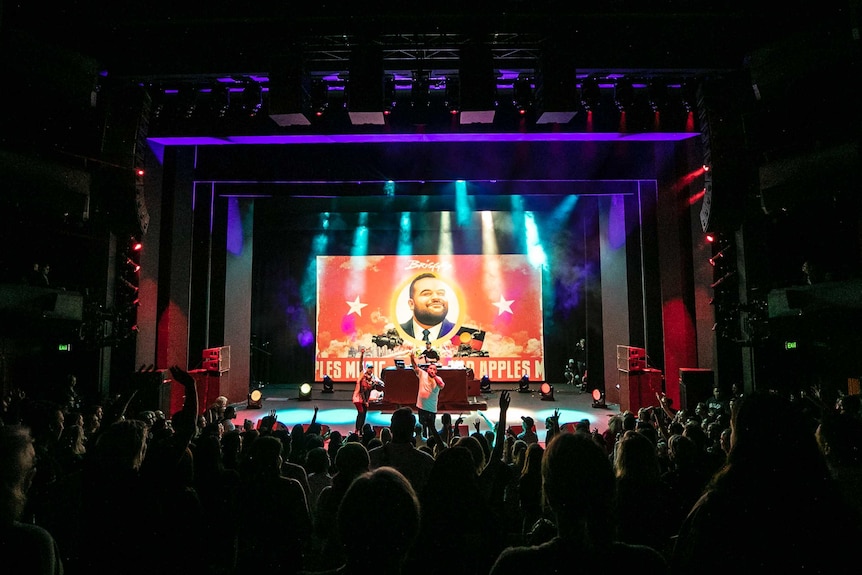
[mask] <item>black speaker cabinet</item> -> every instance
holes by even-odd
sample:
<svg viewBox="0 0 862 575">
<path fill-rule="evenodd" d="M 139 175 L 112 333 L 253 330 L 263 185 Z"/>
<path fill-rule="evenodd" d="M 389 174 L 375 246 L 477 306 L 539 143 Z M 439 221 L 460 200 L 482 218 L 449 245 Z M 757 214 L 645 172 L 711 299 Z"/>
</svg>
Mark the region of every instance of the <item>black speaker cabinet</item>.
<svg viewBox="0 0 862 575">
<path fill-rule="evenodd" d="M 713 370 L 693 368 L 679 368 L 679 375 L 680 403 L 680 408 L 693 411 L 698 403 L 707 401 L 712 395 L 714 383 L 714 374 Z"/>
</svg>

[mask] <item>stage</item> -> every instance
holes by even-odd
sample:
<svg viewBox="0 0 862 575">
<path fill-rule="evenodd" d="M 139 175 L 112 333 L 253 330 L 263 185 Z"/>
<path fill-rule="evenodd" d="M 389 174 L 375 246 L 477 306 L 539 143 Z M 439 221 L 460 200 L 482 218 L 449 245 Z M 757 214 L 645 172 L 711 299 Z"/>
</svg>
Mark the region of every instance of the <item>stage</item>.
<svg viewBox="0 0 862 575">
<path fill-rule="evenodd" d="M 507 416 L 507 425 L 521 425 L 521 417 L 533 417 L 540 440 L 545 441 L 545 418 L 554 414 L 555 409 L 560 411 L 560 424 L 573 423 L 585 418 L 590 420 L 591 429 L 606 430 L 609 416 L 619 413 L 619 405 L 609 404 L 605 407 L 592 407 L 593 401 L 589 393 L 581 392 L 578 387 L 564 384 L 554 384 L 554 401 L 543 400 L 539 392 L 539 383 L 531 382 L 528 393 L 518 392 L 518 382 L 492 383 L 490 391 L 470 399 L 478 405 L 485 404 L 487 409 L 465 409 L 461 411 L 449 411 L 454 422 L 460 416 L 472 433 L 475 429 L 474 424 L 478 421 L 482 432 L 490 430 L 489 421 L 495 424 L 499 418 L 499 391 L 510 390 L 510 405 Z M 353 431 L 357 411 L 351 402 L 354 384 L 335 382 L 332 393 L 324 393 L 322 383 L 314 384 L 310 399 L 299 399 L 299 384 L 287 384 L 269 385 L 262 387 L 263 401 L 261 409 L 248 409 L 246 401 L 239 402 L 236 398 L 228 398 L 236 406 L 238 415 L 234 422 L 240 428 L 246 418 L 256 423 L 274 409 L 278 420 L 290 428 L 297 424 L 310 423 L 315 407 L 319 408 L 317 422 L 345 434 Z M 382 402 L 372 405 L 365 421 L 374 426 L 388 427 L 394 405 L 385 401 L 386 393 Z"/>
</svg>

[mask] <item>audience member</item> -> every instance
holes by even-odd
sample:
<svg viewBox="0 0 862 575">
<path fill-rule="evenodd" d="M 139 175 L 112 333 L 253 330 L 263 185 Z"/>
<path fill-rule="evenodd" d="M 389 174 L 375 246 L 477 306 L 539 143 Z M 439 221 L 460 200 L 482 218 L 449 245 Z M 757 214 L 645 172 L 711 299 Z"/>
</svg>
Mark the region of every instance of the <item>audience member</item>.
<svg viewBox="0 0 862 575">
<path fill-rule="evenodd" d="M 516 438 L 521 440 L 528 444 L 538 443 L 538 436 L 535 430 L 533 417 L 525 416 L 521 418 L 522 422 L 522 429 L 516 436 Z"/>
<path fill-rule="evenodd" d="M 335 462 L 337 470 L 332 477 L 332 484 L 328 487 L 324 487 L 318 497 L 316 514 L 314 518 L 314 548 L 317 553 L 317 565 L 311 569 L 323 570 L 336 568 L 344 563 L 346 558 L 336 529 L 335 529 L 339 505 L 353 480 L 369 470 L 370 462 L 367 449 L 358 441 L 347 441 L 338 451 Z M 354 526 L 356 537 L 374 537 L 374 534 L 368 534 L 362 528 L 363 523 Z"/>
<path fill-rule="evenodd" d="M 214 401 L 205 411 L 204 415 L 208 423 L 217 423 L 223 421 L 228 402 L 228 397 L 219 395 Z"/>
<path fill-rule="evenodd" d="M 309 490 L 309 509 L 313 518 L 316 512 L 318 498 L 321 491 L 332 484 L 332 477 L 330 473 L 330 467 L 331 465 L 328 453 L 324 447 L 315 447 L 307 452 L 305 466 L 308 476 Z"/>
<path fill-rule="evenodd" d="M 222 460 L 225 468 L 239 471 L 242 451 L 243 436 L 238 427 L 233 430 L 225 432 L 222 437 L 221 444 Z"/>
<path fill-rule="evenodd" d="M 194 460 L 192 452 L 192 442 L 195 432 L 195 415 L 198 411 L 198 398 L 195 379 L 186 371 L 175 366 L 170 369 L 172 381 L 182 386 L 184 399 L 182 407 L 172 418 L 172 433 L 145 442 L 145 456 L 140 467 L 140 476 L 155 493 L 158 507 L 164 515 L 157 522 L 156 534 L 160 537 L 159 548 L 171 561 L 162 568 L 165 573 L 186 573 L 197 566 L 197 559 L 203 552 L 204 531 L 200 529 L 203 519 L 203 510 L 194 483 Z M 168 534 L 185 533 L 184 537 L 164 536 Z M 170 524 L 163 520 L 168 514 L 171 518 Z M 220 434 L 216 431 L 211 434 L 218 439 Z"/>
<path fill-rule="evenodd" d="M 524 462 L 527 444 L 521 440 L 517 440 L 513 435 L 508 435 L 506 441 L 512 445 L 508 448 L 510 461 L 506 464 L 510 467 L 510 478 L 504 490 L 504 501 L 502 510 L 503 520 L 509 542 L 523 544 L 522 531 L 524 520 L 519 497 L 519 485 Z"/>
<path fill-rule="evenodd" d="M 497 558 L 490 571 L 490 575 L 523 575 L 527 573 L 556 573 L 565 568 L 584 573 L 598 573 L 608 569 L 608 561 L 634 567 L 640 575 L 664 575 L 667 571 L 667 564 L 661 555 L 652 548 L 615 541 L 614 480 L 613 470 L 606 454 L 588 435 L 564 433 L 558 435 L 547 447 L 542 463 L 543 491 L 554 518 L 557 534 L 548 542 L 535 546 L 517 546 L 504 549 Z"/>
<path fill-rule="evenodd" d="M 365 575 L 369 573 L 381 573 L 396 575 L 402 573 L 404 564 L 418 534 L 420 519 L 420 505 L 415 491 L 405 477 L 393 468 L 384 467 L 361 474 L 353 480 L 344 495 L 338 508 L 336 536 L 342 543 L 345 557 L 343 565 L 317 574 L 322 575 Z M 369 513 L 369 510 L 386 510 L 386 513 L 376 512 Z"/>
<path fill-rule="evenodd" d="M 369 449 L 370 450 L 383 445 L 383 441 L 378 437 L 374 437 L 372 438 L 371 438 L 367 445 L 367 449 Z"/>
<path fill-rule="evenodd" d="M 67 475 L 82 470 L 85 459 L 86 449 L 84 430 L 80 425 L 72 425 L 64 428 L 57 443 L 54 457 L 61 469 L 62 475 Z"/>
<path fill-rule="evenodd" d="M 32 437 L 26 427 L 12 424 L 0 426 L 0 555 L 4 572 L 12 574 L 61 575 L 65 572 L 58 545 L 49 531 L 33 523 L 21 521 L 27 502 L 27 494 L 36 471 L 36 455 Z"/>
<path fill-rule="evenodd" d="M 496 434 L 493 448 L 479 477 L 480 488 L 495 513 L 493 520 L 502 525 L 505 514 L 504 510 L 505 491 L 511 480 L 512 470 L 503 457 L 504 452 L 508 412 L 510 404 L 510 392 L 501 390 L 498 404 L 499 408 L 499 420 L 495 426 Z"/>
<path fill-rule="evenodd" d="M 545 439 L 545 446 L 552 440 L 554 436 L 560 432 L 559 415 L 560 417 L 559 409 L 555 409 L 553 415 L 549 416 L 545 419 L 545 426 L 546 430 Z"/>
<path fill-rule="evenodd" d="M 862 420 L 857 416 L 846 411 L 826 411 L 823 415 L 816 431 L 816 439 L 829 467 L 831 473 L 843 494 L 847 502 L 851 505 L 862 515 Z"/>
<path fill-rule="evenodd" d="M 394 411 L 391 417 L 390 428 L 392 435 L 392 441 L 369 451 L 370 467 L 374 469 L 384 466 L 393 467 L 404 475 L 417 493 L 422 493 L 434 464 L 434 458 L 428 454 L 416 448 L 413 443 L 416 418 L 410 406 L 402 406 Z"/>
<path fill-rule="evenodd" d="M 470 452 L 474 462 L 475 471 L 478 476 L 481 473 L 487 463 L 485 451 L 475 436 L 469 435 L 471 436 L 459 437 L 452 445 L 466 448 Z"/>
<path fill-rule="evenodd" d="M 726 424 L 730 415 L 729 400 L 724 391 L 721 385 L 717 384 L 713 386 L 712 395 L 706 402 L 709 417 L 711 421 L 718 421 Z"/>
<path fill-rule="evenodd" d="M 141 475 L 141 467 L 147 452 L 147 429 L 142 421 L 130 419 L 109 424 L 102 429 L 85 468 L 82 510 L 86 510 L 81 519 L 81 563 L 75 571 L 97 575 L 113 575 L 119 572 L 142 575 L 151 573 L 152 566 L 149 561 L 141 561 L 142 557 L 152 557 L 153 549 L 161 549 L 164 543 L 161 539 L 164 516 L 155 487 Z"/>
<path fill-rule="evenodd" d="M 698 464 L 697 453 L 697 447 L 689 437 L 677 434 L 670 437 L 668 444 L 668 456 L 670 468 L 662 474 L 661 479 L 668 486 L 669 502 L 668 500 L 671 525 L 671 536 L 676 535 L 682 523 L 689 511 L 697 501 L 711 476 Z"/>
<path fill-rule="evenodd" d="M 380 430 L 380 434 L 379 438 L 382 444 L 386 444 L 392 441 L 392 433 L 390 427 L 384 427 Z"/>
<path fill-rule="evenodd" d="M 240 472 L 239 502 L 236 519 L 240 526 L 238 538 L 237 571 L 241 573 L 296 573 L 304 568 L 303 560 L 311 537 L 312 524 L 305 493 L 299 481 L 282 475 L 281 470 L 283 447 L 281 441 L 273 435 L 264 435 L 253 441 Z"/>
<path fill-rule="evenodd" d="M 45 280 L 41 272 L 40 263 L 34 262 L 31 269 L 29 269 L 22 279 L 23 282 L 31 286 L 40 287 L 47 287 Z"/>
<path fill-rule="evenodd" d="M 337 470 L 335 466 L 335 461 L 338 451 L 344 442 L 344 437 L 340 431 L 336 430 L 332 430 L 329 435 L 329 439 L 326 448 L 329 455 L 330 463 L 330 474 L 334 474 Z"/>
<path fill-rule="evenodd" d="M 518 486 L 520 508 L 522 516 L 521 534 L 526 542 L 534 525 L 540 520 L 544 518 L 544 505 L 542 493 L 542 483 L 541 468 L 544 449 L 538 442 L 527 446 L 524 462 Z"/>
<path fill-rule="evenodd" d="M 237 427 L 233 420 L 236 419 L 237 415 L 236 407 L 232 405 L 226 405 L 224 413 L 222 417 L 219 421 L 223 426 L 225 432 L 234 430 Z"/>
<path fill-rule="evenodd" d="M 194 529 L 207 535 L 202 540 L 202 553 L 196 560 L 205 562 L 205 573 L 224 575 L 235 572 L 237 562 L 237 552 L 239 532 L 239 523 L 235 521 L 240 503 L 239 496 L 240 475 L 238 469 L 226 467 L 223 459 L 221 442 L 216 435 L 208 435 L 197 440 L 194 445 L 194 487 L 199 499 L 202 512 L 201 524 Z"/>
<path fill-rule="evenodd" d="M 60 391 L 58 399 L 61 407 L 66 414 L 81 412 L 82 406 L 82 399 L 77 388 L 77 376 L 73 374 L 68 374 L 65 380 L 65 385 Z"/>
<path fill-rule="evenodd" d="M 685 520 L 673 551 L 671 569 L 673 573 L 724 574 L 741 566 L 762 573 L 855 573 L 858 568 L 842 551 L 854 549 L 860 538 L 859 515 L 846 504 L 811 431 L 811 424 L 799 417 L 799 408 L 778 394 L 757 391 L 742 398 L 732 416 L 732 446 L 726 464 L 711 480 L 704 493 Z M 716 542 L 725 540 L 732 533 L 733 543 L 716 552 Z"/>
<path fill-rule="evenodd" d="M 673 529 L 669 491 L 667 485 L 661 480 L 661 471 L 654 443 L 639 431 L 626 431 L 618 444 L 614 465 L 617 493 L 617 538 L 623 542 L 650 546 L 661 553 L 665 553 L 672 537 L 676 533 Z"/>
<path fill-rule="evenodd" d="M 419 497 L 421 504 L 421 516 L 419 536 L 408 561 L 409 572 L 415 575 L 431 575 L 439 572 L 441 558 L 453 558 L 446 566 L 446 572 L 452 575 L 479 575 L 487 572 L 503 545 L 503 532 L 499 521 L 495 520 L 495 514 L 480 488 L 474 455 L 458 441 L 455 446 L 444 449 L 437 455 L 428 482 Z M 452 520 L 459 516 L 472 518 L 479 523 L 452 534 Z"/>
</svg>

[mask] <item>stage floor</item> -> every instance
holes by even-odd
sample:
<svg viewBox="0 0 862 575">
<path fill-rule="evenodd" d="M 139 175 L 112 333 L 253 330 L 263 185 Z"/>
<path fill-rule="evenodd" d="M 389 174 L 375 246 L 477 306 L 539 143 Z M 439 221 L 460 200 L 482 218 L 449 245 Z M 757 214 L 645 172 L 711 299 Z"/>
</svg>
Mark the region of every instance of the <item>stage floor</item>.
<svg viewBox="0 0 862 575">
<path fill-rule="evenodd" d="M 507 417 L 507 425 L 521 425 L 521 417 L 529 416 L 534 419 L 540 440 L 544 442 L 545 434 L 544 419 L 559 409 L 561 425 L 588 419 L 592 429 L 606 430 L 609 416 L 619 413 L 619 405 L 609 403 L 605 409 L 592 407 L 593 400 L 589 393 L 582 392 L 576 387 L 563 384 L 554 384 L 554 401 L 543 400 L 539 392 L 539 383 L 532 383 L 530 393 L 518 392 L 518 383 L 492 383 L 491 391 L 477 397 L 477 401 L 487 403 L 487 409 L 480 411 L 451 412 L 453 421 L 461 417 L 472 433 L 475 429 L 474 424 L 478 421 L 482 432 L 491 429 L 488 422 L 495 423 L 499 420 L 499 391 L 510 390 L 510 405 Z M 246 402 L 237 402 L 230 398 L 238 413 L 234 423 L 241 427 L 246 418 L 256 423 L 274 409 L 278 420 L 290 428 L 299 423 L 310 423 L 315 407 L 319 408 L 317 422 L 340 432 L 345 435 L 353 431 L 357 412 L 351 402 L 354 384 L 344 383 L 334 383 L 334 393 L 327 394 L 322 392 L 322 384 L 316 383 L 313 389 L 310 400 L 299 400 L 299 384 L 268 385 L 262 388 L 264 400 L 261 409 L 248 409 Z M 366 422 L 376 426 L 389 426 L 392 409 L 376 410 L 372 407 L 367 416 Z"/>
</svg>

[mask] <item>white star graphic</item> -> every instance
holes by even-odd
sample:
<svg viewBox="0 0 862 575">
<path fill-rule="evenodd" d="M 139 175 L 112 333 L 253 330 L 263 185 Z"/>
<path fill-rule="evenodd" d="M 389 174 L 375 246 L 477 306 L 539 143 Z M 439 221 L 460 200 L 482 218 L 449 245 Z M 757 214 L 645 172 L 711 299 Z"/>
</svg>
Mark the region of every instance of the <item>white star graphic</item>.
<svg viewBox="0 0 862 575">
<path fill-rule="evenodd" d="M 514 303 L 514 300 L 506 300 L 502 294 L 499 301 L 492 304 L 498 308 L 498 316 L 505 312 L 507 312 L 513 315 L 513 312 L 511 308 L 511 304 Z"/>
<path fill-rule="evenodd" d="M 344 302 L 350 306 L 350 310 L 347 315 L 355 313 L 359 316 L 362 316 L 361 310 L 369 304 L 365 303 L 360 303 L 360 299 L 358 295 L 353 302 L 349 301 Z"/>
</svg>

